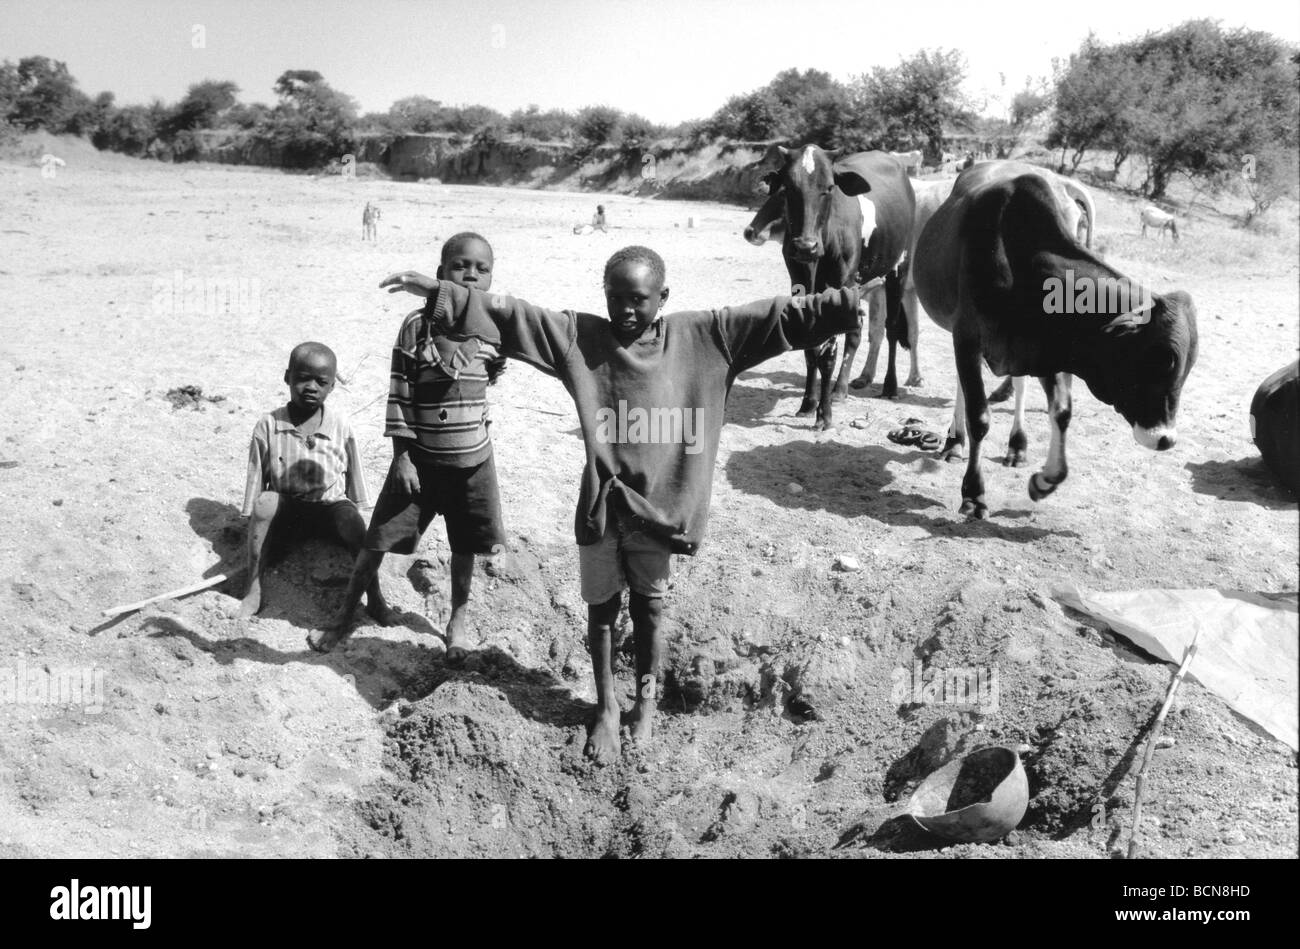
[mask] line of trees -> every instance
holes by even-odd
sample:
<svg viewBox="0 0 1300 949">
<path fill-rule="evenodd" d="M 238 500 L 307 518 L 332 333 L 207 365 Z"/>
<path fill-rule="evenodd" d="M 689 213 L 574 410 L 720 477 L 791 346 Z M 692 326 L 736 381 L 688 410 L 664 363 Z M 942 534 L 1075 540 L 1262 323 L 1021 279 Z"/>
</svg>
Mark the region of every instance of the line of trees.
<svg viewBox="0 0 1300 949">
<path fill-rule="evenodd" d="M 1283 195 L 1294 195 L 1300 159 L 1300 53 L 1270 34 L 1242 29 L 1225 30 L 1214 20 L 1196 20 L 1128 42 L 1106 45 L 1091 34 L 1067 61 L 1054 64 L 1054 80 L 1030 81 L 1001 103 L 1001 116 L 979 115 L 989 106 L 963 96 L 966 60 L 955 50 L 922 50 L 893 67 L 877 67 L 844 83 L 817 69 L 781 71 L 764 87 L 734 96 L 709 117 L 669 128 L 603 104 L 572 112 L 530 106 L 507 115 L 481 105 L 448 105 L 420 94 L 395 101 L 387 112 L 359 114 L 357 103 L 312 70 L 287 70 L 274 82 L 275 104 L 241 103 L 234 82 L 209 79 L 191 86 L 179 103 L 117 106 L 110 91 L 92 98 L 80 90 L 65 64 L 39 55 L 0 64 L 0 128 L 35 129 L 88 136 L 98 148 L 169 160 L 186 160 L 199 154 L 201 132 L 222 129 L 274 148 L 291 167 L 320 167 L 354 150 L 361 136 L 433 133 L 480 142 L 513 138 L 564 143 L 581 156 L 600 146 L 614 146 L 629 154 L 670 136 L 687 148 L 715 140 L 815 142 L 829 148 L 921 150 L 933 164 L 953 131 L 991 145 L 1002 158 L 1036 135 L 1076 172 L 1088 153 L 1109 153 L 1116 171 L 1134 156 L 1145 159 L 1144 193 L 1159 199 L 1180 173 L 1218 188 L 1242 176 L 1257 215 Z"/>
<path fill-rule="evenodd" d="M 1126 43 L 1105 45 L 1090 34 L 1080 50 L 1057 70 L 1053 121 L 1045 143 L 1066 153 L 1074 170 L 1088 152 L 1110 151 L 1115 171 L 1133 155 L 1145 158 L 1144 192 L 1155 199 L 1163 197 L 1172 179 L 1180 174 L 1221 185 L 1236 175 L 1245 176 L 1258 214 L 1283 193 L 1294 193 L 1300 143 L 1300 54 L 1268 33 L 1239 29 L 1226 31 L 1213 20 L 1197 20 Z"/>
</svg>

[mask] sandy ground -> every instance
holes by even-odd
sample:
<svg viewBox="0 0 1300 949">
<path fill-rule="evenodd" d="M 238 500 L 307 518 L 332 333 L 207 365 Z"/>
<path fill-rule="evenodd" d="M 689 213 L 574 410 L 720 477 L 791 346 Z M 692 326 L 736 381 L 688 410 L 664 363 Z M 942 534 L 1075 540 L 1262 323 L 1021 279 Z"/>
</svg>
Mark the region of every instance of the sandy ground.
<svg viewBox="0 0 1300 949">
<path fill-rule="evenodd" d="M 853 391 L 829 434 L 795 417 L 804 358 L 793 352 L 741 377 L 728 404 L 708 538 L 698 558 L 678 558 L 669 611 L 665 709 L 656 743 L 603 770 L 580 757 L 592 691 L 570 524 L 583 451 L 572 406 L 559 383 L 516 363 L 493 393 L 495 439 L 511 552 L 477 574 L 473 623 L 482 645 L 462 670 L 441 661 L 448 585 L 445 538 L 435 526 L 415 558 L 389 558 L 381 579 L 408 623 L 392 630 L 361 623 L 347 651 L 321 658 L 305 650 L 303 634 L 337 607 L 348 566 L 342 555 L 313 544 L 271 571 L 264 615 L 240 628 L 228 586 L 104 622 L 98 611 L 239 567 L 243 528 L 238 512 L 248 437 L 259 413 L 282 403 L 285 355 L 304 338 L 331 344 L 348 379 L 330 403 L 351 416 L 376 491 L 389 457 L 381 432 L 388 346 L 407 304 L 375 289 L 385 273 L 414 266 L 432 272 L 439 242 L 460 228 L 482 230 L 497 248 L 497 288 L 545 305 L 603 312 L 599 270 L 617 246 L 645 242 L 666 257 L 674 310 L 753 300 L 785 289 L 777 246 L 753 249 L 739 237 L 748 213 L 721 205 L 285 175 L 267 170 L 158 165 L 91 153 L 74 157 L 50 179 L 30 162 L 0 163 L 0 431 L 2 666 L 50 676 L 86 670 L 103 689 L 79 705 L 0 702 L 0 856 L 243 855 L 1106 856 L 1127 844 L 1140 739 L 1170 674 L 1048 595 L 1065 580 L 1097 589 L 1212 587 L 1271 592 L 1297 590 L 1297 504 L 1272 483 L 1248 437 L 1247 404 L 1260 379 L 1295 356 L 1299 313 L 1294 238 L 1241 235 L 1224 224 L 1196 223 L 1181 247 L 1138 238 L 1134 203 L 1101 197 L 1098 236 L 1114 264 L 1160 289 L 1188 289 L 1200 310 L 1201 356 L 1185 391 L 1176 451 L 1144 453 L 1119 417 L 1077 384 L 1069 482 L 1046 503 L 1032 504 L 1025 486 L 1048 441 L 1041 392 L 1030 394 L 1031 468 L 999 467 L 1010 411 L 997 406 L 986 474 L 992 519 L 969 523 L 958 517 L 960 469 L 884 438 L 906 415 L 945 428 L 954 384 L 947 336 L 927 322 L 920 338 L 925 384 L 892 403 Z M 1193 682 L 1179 692 L 1149 779 L 1141 853 L 1153 856 L 1296 856 L 1296 756 Z M 986 744 L 1021 745 L 1032 798 L 1022 827 L 1001 844 L 945 847 L 898 817 L 919 780 L 957 753 Z M 914 662 L 997 674 L 999 703 L 917 704 L 890 691 Z M 248 311 L 210 314 L 160 293 L 176 276 L 244 280 Z M 360 211 L 368 199 L 384 209 L 377 244 L 360 243 Z M 612 233 L 574 237 L 600 199 L 607 207 Z M 218 400 L 175 408 L 165 393 L 187 384 Z M 630 642 L 624 640 L 619 677 L 631 695 Z M 860 571 L 832 570 L 839 555 L 856 557 Z"/>
</svg>

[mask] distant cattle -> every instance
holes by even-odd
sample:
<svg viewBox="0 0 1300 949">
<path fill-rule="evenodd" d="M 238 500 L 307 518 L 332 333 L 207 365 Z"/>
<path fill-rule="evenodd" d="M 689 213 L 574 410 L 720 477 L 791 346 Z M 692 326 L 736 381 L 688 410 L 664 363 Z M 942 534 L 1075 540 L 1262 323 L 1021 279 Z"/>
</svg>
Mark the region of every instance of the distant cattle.
<svg viewBox="0 0 1300 949">
<path fill-rule="evenodd" d="M 978 164 L 960 175 L 949 197 L 930 219 L 917 240 L 914 265 L 918 297 L 933 320 L 951 331 L 960 390 L 952 440 L 970 434 L 969 458 L 962 486 L 961 513 L 979 518 L 988 516 L 979 454 L 990 423 L 980 366 L 985 361 L 996 374 L 1038 376 L 1048 397 L 1052 436 L 1046 465 L 1029 479 L 1029 495 L 1036 502 L 1052 493 L 1066 478 L 1065 434 L 1071 415 L 1070 376 L 1079 375 L 1099 400 L 1115 407 L 1130 425 L 1135 439 L 1144 447 L 1165 451 L 1176 443 L 1175 421 L 1181 389 L 1195 361 L 1197 348 L 1196 312 L 1190 296 L 1181 291 L 1155 295 L 1110 267 L 1077 240 L 1077 233 L 1063 213 L 1064 190 L 1054 175 L 1020 162 L 998 161 Z M 1065 309 L 1059 289 L 1070 287 Z"/>
<path fill-rule="evenodd" d="M 1174 241 L 1179 240 L 1176 218 L 1171 214 L 1153 205 L 1148 205 L 1141 208 L 1140 219 L 1142 227 L 1142 237 L 1146 237 L 1147 227 L 1155 227 L 1159 232 L 1162 240 L 1166 229 L 1170 232 Z"/>
<path fill-rule="evenodd" d="M 889 152 L 889 154 L 900 162 L 903 166 L 907 174 L 914 177 L 920 174 L 922 166 L 922 152 L 919 150 L 904 152 Z"/>
<path fill-rule="evenodd" d="M 897 160 L 881 151 L 859 153 L 841 158 L 814 145 L 791 150 L 774 144 L 756 166 L 772 193 L 745 231 L 746 240 L 760 244 L 765 227 L 783 215 L 787 225 L 781 249 L 793 289 L 807 293 L 883 279 L 886 292 L 886 326 L 890 347 L 883 396 L 896 395 L 895 345 L 902 339 L 902 288 L 912 236 L 915 200 L 910 180 Z M 806 352 L 807 371 L 804 398 L 798 413 L 801 417 L 816 414 L 815 429 L 833 428 L 832 400 L 845 398 L 852 360 L 861 339 L 861 327 L 845 337 L 845 359 L 838 378 L 832 384 L 837 356 L 836 340 Z"/>
</svg>

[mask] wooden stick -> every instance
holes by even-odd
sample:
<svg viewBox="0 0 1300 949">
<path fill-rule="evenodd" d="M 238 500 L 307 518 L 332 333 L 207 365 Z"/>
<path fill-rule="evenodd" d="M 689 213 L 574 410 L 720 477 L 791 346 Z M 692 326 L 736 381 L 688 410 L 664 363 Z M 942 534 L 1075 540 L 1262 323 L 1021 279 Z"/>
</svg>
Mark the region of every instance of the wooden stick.
<svg viewBox="0 0 1300 949">
<path fill-rule="evenodd" d="M 1146 774 L 1153 758 L 1153 754 L 1163 723 L 1171 705 L 1175 693 L 1186 673 L 1195 654 L 1200 631 L 1199 626 L 1184 654 L 1183 660 L 1171 680 L 1164 700 L 1151 729 L 1141 768 L 1136 779 L 1133 823 L 1131 831 L 1127 859 L 1134 859 L 1140 832 L 1140 822 Z"/>
<path fill-rule="evenodd" d="M 163 601 L 178 598 L 216 585 L 228 579 L 227 574 L 218 574 L 181 588 L 130 604 L 116 606 L 102 611 L 102 616 L 111 617 L 138 610 L 146 606 Z"/>
</svg>

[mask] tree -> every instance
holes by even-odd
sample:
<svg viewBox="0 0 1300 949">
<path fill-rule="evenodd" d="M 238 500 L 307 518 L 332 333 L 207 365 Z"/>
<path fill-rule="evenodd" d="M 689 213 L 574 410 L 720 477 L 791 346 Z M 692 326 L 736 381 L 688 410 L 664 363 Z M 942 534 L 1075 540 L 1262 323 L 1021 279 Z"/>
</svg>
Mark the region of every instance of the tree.
<svg viewBox="0 0 1300 949">
<path fill-rule="evenodd" d="M 170 115 L 159 131 L 160 136 L 167 141 L 175 140 L 181 132 L 217 127 L 219 118 L 236 104 L 239 87 L 232 81 L 205 80 L 190 86 L 185 97 L 172 109 Z"/>
<path fill-rule="evenodd" d="M 1058 78 L 1056 111 L 1048 145 L 1073 149 L 1076 169 L 1087 148 L 1112 148 L 1117 169 L 1130 152 L 1145 156 L 1149 173 L 1143 187 L 1152 198 L 1162 198 L 1172 177 L 1179 173 L 1223 183 L 1239 168 L 1242 155 L 1261 152 L 1272 142 L 1293 148 L 1297 141 L 1300 108 L 1294 52 L 1266 33 L 1241 29 L 1226 31 L 1216 21 L 1196 20 L 1110 48 L 1090 36 Z"/>
<path fill-rule="evenodd" d="M 403 130 L 420 134 L 437 131 L 443 128 L 448 110 L 444 109 L 441 102 L 422 95 L 413 95 L 395 101 L 389 109 L 389 114 L 394 120 L 394 126 Z"/>
<path fill-rule="evenodd" d="M 576 121 L 575 116 L 563 110 L 549 110 L 543 111 L 536 105 L 530 105 L 524 110 L 517 110 L 511 114 L 507 121 L 506 126 L 508 132 L 533 140 L 550 142 L 568 140 L 574 136 Z"/>
<path fill-rule="evenodd" d="M 77 135 L 88 127 L 91 114 L 91 101 L 78 88 L 65 63 L 41 55 L 22 58 L 13 71 L 2 82 L 11 89 L 6 94 L 13 97 L 5 118 L 18 127 L 29 130 L 43 128 L 53 132 L 71 132 Z M 16 88 L 11 87 L 16 79 Z"/>
<path fill-rule="evenodd" d="M 258 126 L 257 134 L 271 145 L 282 149 L 285 165 L 292 167 L 319 167 L 354 149 L 354 125 L 358 107 L 352 98 L 330 87 L 321 74 L 313 70 L 288 70 L 279 77 L 273 87 L 281 100 Z"/>
<path fill-rule="evenodd" d="M 598 105 L 585 108 L 579 111 L 574 129 L 580 142 L 588 149 L 604 144 L 617 145 L 620 140 L 620 127 L 623 117 L 621 110 L 608 106 Z"/>
<path fill-rule="evenodd" d="M 963 115 L 965 100 L 960 88 L 966 73 L 965 56 L 958 50 L 920 50 L 894 68 L 876 67 L 856 81 L 856 97 L 860 109 L 875 115 L 884 139 L 897 148 L 922 147 L 930 160 L 937 160 L 943 151 L 944 125 L 958 122 Z"/>
</svg>

